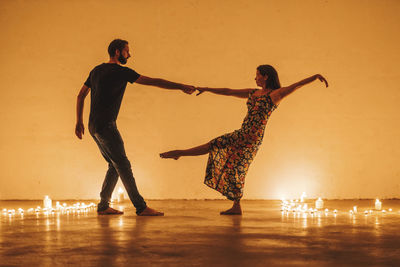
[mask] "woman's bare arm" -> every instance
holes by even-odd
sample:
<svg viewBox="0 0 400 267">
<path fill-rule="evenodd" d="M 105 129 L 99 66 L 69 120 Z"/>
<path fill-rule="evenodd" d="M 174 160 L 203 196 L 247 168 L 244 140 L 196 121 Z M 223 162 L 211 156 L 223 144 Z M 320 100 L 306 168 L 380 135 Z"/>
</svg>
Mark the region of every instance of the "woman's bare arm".
<svg viewBox="0 0 400 267">
<path fill-rule="evenodd" d="M 248 98 L 249 94 L 253 89 L 238 89 L 220 88 L 216 88 L 200 87 L 196 87 L 196 89 L 200 92 L 196 95 L 199 95 L 203 93 L 204 92 L 208 92 L 221 95 L 229 96 L 233 96 L 241 98 Z"/>
<path fill-rule="evenodd" d="M 295 91 L 301 87 L 314 81 L 317 79 L 321 80 L 320 81 L 325 83 L 326 87 L 328 87 L 328 83 L 326 79 L 321 75 L 319 73 L 308 78 L 302 80 L 298 82 L 286 87 L 282 87 L 273 91 L 270 95 L 272 102 L 277 105 L 281 100 Z"/>
</svg>

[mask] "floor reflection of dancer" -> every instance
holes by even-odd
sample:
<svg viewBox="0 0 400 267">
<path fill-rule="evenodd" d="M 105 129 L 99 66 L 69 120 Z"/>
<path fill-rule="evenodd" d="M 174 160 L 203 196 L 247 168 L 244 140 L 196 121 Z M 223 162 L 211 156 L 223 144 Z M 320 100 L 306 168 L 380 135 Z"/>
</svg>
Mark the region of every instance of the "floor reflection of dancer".
<svg viewBox="0 0 400 267">
<path fill-rule="evenodd" d="M 163 158 L 172 158 L 177 159 L 182 156 L 194 156 L 203 155 L 209 153 L 206 175 L 204 183 L 208 186 L 218 191 L 229 199 L 233 201 L 233 207 L 220 213 L 223 215 L 238 215 L 242 214 L 240 200 L 243 195 L 244 181 L 249 167 L 263 139 L 265 127 L 271 114 L 277 107 L 281 100 L 299 88 L 318 79 L 328 87 L 328 84 L 324 77 L 318 74 L 312 76 L 286 87 L 281 87 L 276 69 L 269 65 L 262 65 L 257 68 L 255 80 L 257 85 L 263 89 L 246 89 L 236 90 L 225 88 L 211 88 L 201 87 L 197 88 L 199 94 L 206 92 L 229 96 L 234 96 L 247 99 L 248 112 L 239 130 L 218 137 L 203 145 L 183 150 L 174 150 L 159 154 Z"/>
</svg>

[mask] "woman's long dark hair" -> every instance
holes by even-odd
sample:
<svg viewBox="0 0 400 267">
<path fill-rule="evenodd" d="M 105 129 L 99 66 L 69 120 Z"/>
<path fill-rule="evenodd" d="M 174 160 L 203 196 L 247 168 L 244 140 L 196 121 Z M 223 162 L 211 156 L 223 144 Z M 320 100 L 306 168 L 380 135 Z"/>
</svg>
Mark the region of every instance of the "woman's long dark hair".
<svg viewBox="0 0 400 267">
<path fill-rule="evenodd" d="M 272 90 L 278 89 L 281 87 L 278 75 L 276 70 L 270 65 L 261 65 L 257 67 L 257 69 L 262 76 L 268 75 L 268 79 L 266 81 L 266 88 L 269 89 L 274 89 Z"/>
</svg>

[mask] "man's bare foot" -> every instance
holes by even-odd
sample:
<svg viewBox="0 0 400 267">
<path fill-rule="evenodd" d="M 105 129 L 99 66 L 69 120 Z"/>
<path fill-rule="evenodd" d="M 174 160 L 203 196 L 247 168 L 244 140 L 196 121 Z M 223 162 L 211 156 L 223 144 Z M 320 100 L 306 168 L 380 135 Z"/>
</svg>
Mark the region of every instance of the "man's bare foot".
<svg viewBox="0 0 400 267">
<path fill-rule="evenodd" d="M 110 207 L 107 208 L 107 209 L 103 211 L 99 211 L 97 212 L 99 216 L 100 215 L 119 215 L 123 214 L 123 212 L 112 208 Z"/>
<path fill-rule="evenodd" d="M 164 216 L 164 213 L 162 212 L 160 212 L 148 207 L 146 207 L 142 212 L 137 215 L 140 216 Z"/>
<path fill-rule="evenodd" d="M 171 150 L 173 151 L 163 152 L 165 153 L 160 153 L 160 157 L 163 158 L 172 158 L 176 160 L 178 160 L 181 155 L 180 156 L 180 151 L 178 150 Z"/>
<path fill-rule="evenodd" d="M 242 211 L 241 208 L 240 203 L 236 203 L 236 201 L 231 208 L 225 211 L 220 212 L 220 215 L 242 215 Z"/>
</svg>

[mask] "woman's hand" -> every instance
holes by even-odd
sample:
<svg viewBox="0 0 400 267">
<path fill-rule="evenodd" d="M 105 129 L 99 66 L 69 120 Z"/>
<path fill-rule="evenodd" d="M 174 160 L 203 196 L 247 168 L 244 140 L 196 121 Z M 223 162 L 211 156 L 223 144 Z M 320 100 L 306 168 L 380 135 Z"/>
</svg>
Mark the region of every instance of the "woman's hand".
<svg viewBox="0 0 400 267">
<path fill-rule="evenodd" d="M 195 89 L 199 92 L 195 95 L 197 96 L 201 94 L 206 91 L 207 91 L 208 88 L 206 87 L 195 87 Z"/>
<path fill-rule="evenodd" d="M 320 74 L 316 74 L 314 77 L 316 78 L 314 79 L 319 79 L 320 81 L 325 83 L 326 87 L 328 87 L 328 83 L 326 79 L 321 75 Z"/>
</svg>

